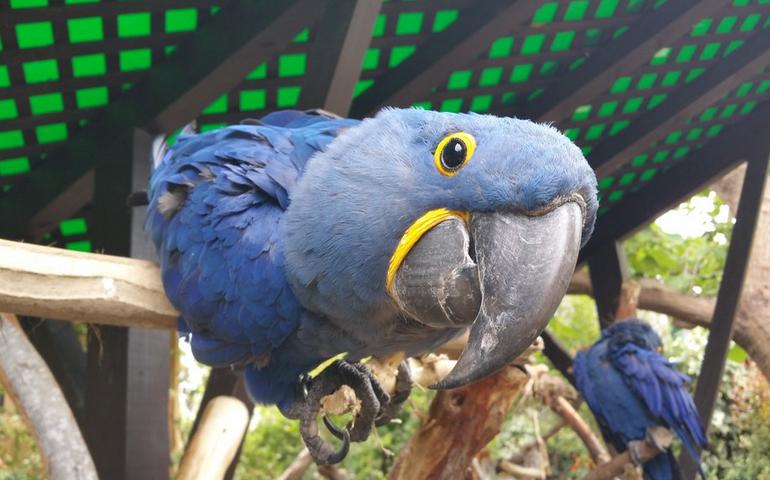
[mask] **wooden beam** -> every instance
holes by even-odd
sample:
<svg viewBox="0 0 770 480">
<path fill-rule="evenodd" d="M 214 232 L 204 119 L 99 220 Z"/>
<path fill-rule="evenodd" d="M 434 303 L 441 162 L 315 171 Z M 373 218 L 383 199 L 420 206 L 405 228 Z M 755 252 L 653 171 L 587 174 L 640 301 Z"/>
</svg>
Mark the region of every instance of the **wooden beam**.
<svg viewBox="0 0 770 480">
<path fill-rule="evenodd" d="M 635 118 L 629 127 L 613 137 L 598 144 L 589 156 L 589 162 L 596 172 L 598 177 L 606 176 L 630 159 L 646 150 L 655 141 L 663 137 L 718 100 L 726 93 L 732 91 L 742 83 L 752 78 L 770 62 L 770 31 L 761 28 L 741 47 L 726 57 L 716 62 L 694 81 L 679 87 L 659 107 L 648 111 Z"/>
<path fill-rule="evenodd" d="M 94 166 L 100 167 L 109 179 L 111 169 L 122 159 L 116 153 L 116 139 L 123 137 L 135 127 L 146 128 L 154 132 L 170 133 L 195 117 L 203 108 L 220 95 L 236 86 L 254 66 L 269 59 L 289 44 L 294 35 L 316 19 L 328 2 L 309 0 L 289 0 L 278 2 L 266 0 L 233 0 L 163 62 L 149 70 L 145 79 L 139 82 L 99 113 L 83 128 L 0 200 L 0 235 L 13 238 L 25 238 L 31 229 L 40 230 L 51 225 L 28 225 L 28 220 L 45 210 L 54 199 L 68 191 L 70 186 L 87 175 Z M 49 215 L 45 218 L 50 222 L 55 218 Z M 69 199 L 83 199 L 74 195 Z"/>
<path fill-rule="evenodd" d="M 360 76 L 362 62 L 370 43 L 372 30 L 382 5 L 382 0 L 339 0 L 326 9 L 316 28 L 308 57 L 308 67 L 299 100 L 300 107 L 305 109 L 320 108 L 345 117 L 350 109 L 355 86 Z"/>
<path fill-rule="evenodd" d="M 599 251 L 588 260 L 590 278 L 601 330 L 606 328 L 616 320 L 616 314 L 620 305 L 621 293 L 624 285 L 629 279 L 629 270 L 622 242 L 613 242 Z"/>
<path fill-rule="evenodd" d="M 673 2 L 669 2 L 657 9 L 646 12 L 620 37 L 614 40 L 606 46 L 594 50 L 584 65 L 555 82 L 536 100 L 523 109 L 514 107 L 498 113 L 503 115 L 557 122 L 569 117 L 577 107 L 598 96 L 608 88 L 616 78 L 634 72 L 641 66 L 647 64 L 656 51 L 679 40 L 699 19 L 712 16 L 717 10 L 725 7 L 729 3 L 724 0 L 681 0 Z"/>
<path fill-rule="evenodd" d="M 397 67 L 389 70 L 377 78 L 375 84 L 353 101 L 351 116 L 358 118 L 373 114 L 382 106 L 407 106 L 425 97 L 438 82 L 446 78 L 452 71 L 465 65 L 474 60 L 497 38 L 510 32 L 530 18 L 542 3 L 531 0 L 490 0 L 483 3 L 483 7 L 474 3 L 462 11 L 457 21 L 444 31 L 430 36 L 425 42 L 419 45 L 414 53 Z"/>
<path fill-rule="evenodd" d="M 751 250 L 763 200 L 765 183 L 770 163 L 770 144 L 768 147 L 751 156 L 748 160 L 732 235 L 718 294 L 711 327 L 694 396 L 695 403 L 706 430 L 708 430 L 719 390 L 735 325 L 735 319 L 742 292 Z M 680 459 L 685 464 L 684 479 L 694 478 L 696 471 L 693 464 Z"/>
<path fill-rule="evenodd" d="M 707 186 L 758 148 L 765 142 L 767 137 L 766 126 L 770 120 L 770 101 L 766 101 L 745 117 L 729 126 L 719 135 L 688 155 L 668 171 L 652 180 L 643 188 L 638 191 L 627 194 L 606 213 L 598 218 L 595 230 L 588 244 L 580 251 L 580 264 L 610 243 L 624 238 L 650 223 L 658 216 Z"/>
<path fill-rule="evenodd" d="M 0 240 L 0 310 L 24 315 L 79 322 L 167 329 L 172 330 L 176 328 L 177 312 L 165 297 L 157 265 L 150 262 L 122 257 L 88 253 Z"/>
</svg>

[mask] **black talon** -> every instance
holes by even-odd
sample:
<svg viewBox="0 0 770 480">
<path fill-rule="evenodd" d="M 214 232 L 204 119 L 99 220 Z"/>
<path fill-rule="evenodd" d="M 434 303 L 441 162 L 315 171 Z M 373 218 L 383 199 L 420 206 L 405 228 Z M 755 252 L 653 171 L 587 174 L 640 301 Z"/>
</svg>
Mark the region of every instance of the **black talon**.
<svg viewBox="0 0 770 480">
<path fill-rule="evenodd" d="M 315 417 L 312 418 L 302 418 L 300 426 L 300 432 L 303 440 L 311 456 L 318 465 L 329 465 L 341 462 L 348 455 L 351 440 L 348 430 L 340 429 L 336 430 L 341 434 L 342 446 L 336 451 L 331 445 L 320 437 Z M 329 424 L 325 425 L 329 428 Z"/>
<path fill-rule="evenodd" d="M 344 440 L 345 434 L 348 433 L 348 441 L 349 439 L 349 432 L 345 429 L 338 426 L 326 415 L 323 418 L 324 424 L 329 432 L 333 435 L 340 440 Z"/>
<path fill-rule="evenodd" d="M 361 364 L 338 361 L 333 363 L 314 378 L 304 376 L 299 379 L 297 397 L 293 403 L 282 409 L 283 414 L 289 418 L 300 419 L 300 432 L 303 440 L 315 462 L 320 465 L 337 463 L 343 460 L 349 451 L 350 441 L 365 441 L 378 419 L 390 413 L 390 398 L 367 367 Z M 337 450 L 319 435 L 317 419 L 321 409 L 322 398 L 335 392 L 343 385 L 349 386 L 361 403 L 361 409 L 347 429 L 339 427 L 327 416 L 322 417 L 324 424 L 331 434 L 342 442 L 341 447 Z M 402 404 L 408 395 L 408 390 L 405 395 L 400 394 Z M 407 385 L 411 386 L 410 378 Z"/>
</svg>

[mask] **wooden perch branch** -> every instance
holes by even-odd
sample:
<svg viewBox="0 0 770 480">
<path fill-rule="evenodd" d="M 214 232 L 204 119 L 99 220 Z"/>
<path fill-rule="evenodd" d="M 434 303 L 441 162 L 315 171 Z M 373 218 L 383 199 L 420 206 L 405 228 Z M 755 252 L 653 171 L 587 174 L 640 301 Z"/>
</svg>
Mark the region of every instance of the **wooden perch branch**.
<svg viewBox="0 0 770 480">
<path fill-rule="evenodd" d="M 633 441 L 629 443 L 629 449 L 636 449 L 638 460 L 643 463 L 647 462 L 661 453 L 670 447 L 674 437 L 670 431 L 662 427 L 655 427 L 649 430 L 648 435 L 652 437 L 656 444 L 660 446 L 662 450 L 657 447 L 648 440 Z M 623 473 L 627 465 L 632 463 L 628 450 L 612 458 L 609 462 L 599 466 L 583 477 L 583 480 L 610 480 Z"/>
<path fill-rule="evenodd" d="M 157 265 L 150 262 L 128 258 L 72 251 L 68 250 L 0 240 L 0 310 L 17 314 L 72 321 L 151 328 L 175 329 L 177 313 L 167 300 L 163 290 Z"/>
<path fill-rule="evenodd" d="M 474 456 L 499 433 L 503 420 L 515 397 L 528 381 L 528 376 L 517 367 L 507 367 L 499 372 L 471 386 L 437 393 L 432 402 L 427 419 L 401 451 L 388 477 L 392 480 L 419 478 L 465 478 Z"/>
<path fill-rule="evenodd" d="M 30 342 L 13 315 L 0 313 L 0 382 L 3 386 L 27 421 L 36 438 L 40 452 L 50 478 L 57 479 L 95 480 L 98 478 L 94 464 L 77 424 L 65 398 L 48 367 Z"/>
</svg>

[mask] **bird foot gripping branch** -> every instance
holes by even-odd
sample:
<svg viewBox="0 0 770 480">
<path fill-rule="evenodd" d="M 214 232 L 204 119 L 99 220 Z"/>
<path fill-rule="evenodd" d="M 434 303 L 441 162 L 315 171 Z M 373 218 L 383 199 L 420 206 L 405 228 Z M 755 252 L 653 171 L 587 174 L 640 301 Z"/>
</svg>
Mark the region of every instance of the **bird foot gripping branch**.
<svg viewBox="0 0 770 480">
<path fill-rule="evenodd" d="M 412 389 L 412 380 L 407 362 L 400 362 L 394 384 L 395 390 L 392 396 L 386 393 L 380 382 L 366 365 L 337 360 L 313 377 L 303 377 L 299 384 L 301 392 L 296 401 L 281 411 L 286 417 L 300 420 L 300 434 L 315 462 L 320 465 L 339 463 L 347 454 L 351 442 L 361 442 L 366 440 L 374 427 L 384 425 L 397 416 Z M 343 443 L 337 451 L 318 434 L 317 417 L 323 413 L 323 421 L 328 431 Z M 354 409 L 354 420 L 343 428 L 336 425 L 328 415 L 345 413 Z M 330 403 L 344 395 L 345 386 L 356 396 L 352 400 L 357 403 L 356 407 L 350 408 L 349 397 L 345 406 L 328 407 Z"/>
<path fill-rule="evenodd" d="M 386 393 L 378 380 L 367 366 L 360 363 L 349 363 L 343 360 L 337 360 L 313 377 L 303 377 L 299 384 L 301 393 L 291 405 L 281 410 L 286 417 L 300 420 L 300 434 L 316 464 L 332 464 L 340 462 L 347 455 L 351 441 L 358 442 L 366 440 L 374 426 L 384 425 L 397 416 L 403 404 L 409 396 L 412 386 L 408 365 L 404 361 L 399 365 L 395 385 L 395 391 L 393 397 Z M 342 412 L 324 412 L 323 421 L 329 432 L 342 441 L 342 445 L 336 450 L 318 434 L 317 418 L 325 408 L 324 401 L 339 391 L 344 385 L 351 389 L 360 405 L 352 423 L 343 428 L 336 425 L 329 417 L 329 413 L 344 413 Z"/>
<path fill-rule="evenodd" d="M 158 149 L 148 195 L 147 229 L 158 248 L 165 291 L 181 315 L 181 329 L 190 334 L 193 353 L 199 361 L 211 365 L 243 365 L 248 391 L 257 402 L 278 405 L 285 414 L 300 420 L 304 440 L 318 461 L 329 463 L 343 459 L 349 442 L 364 439 L 378 419 L 393 415 L 401 398 L 390 399 L 361 362 L 366 357 L 384 358 L 401 351 L 408 357 L 427 354 L 468 329 L 470 338 L 453 369 L 435 388 L 452 388 L 470 384 L 500 370 L 526 349 L 544 328 L 565 293 L 581 247 L 590 237 L 597 212 L 596 177 L 578 147 L 555 129 L 523 120 L 472 114 L 454 114 L 411 109 L 387 109 L 366 120 L 341 119 L 317 112 L 279 111 L 253 122 L 196 135 L 182 134 L 168 152 Z M 343 441 L 338 451 L 319 438 L 316 419 L 322 398 L 346 383 L 354 390 L 362 406 L 351 427 L 343 429 L 326 420 L 327 428 Z M 344 351 L 348 356 L 298 388 L 296 383 L 321 362 Z"/>
</svg>

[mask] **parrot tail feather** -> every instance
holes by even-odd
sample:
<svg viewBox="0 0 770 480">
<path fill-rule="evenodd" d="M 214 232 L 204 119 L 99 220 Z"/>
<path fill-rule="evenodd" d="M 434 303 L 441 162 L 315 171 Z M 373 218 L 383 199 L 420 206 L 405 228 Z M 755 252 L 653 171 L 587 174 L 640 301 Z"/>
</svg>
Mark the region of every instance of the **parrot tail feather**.
<svg viewBox="0 0 770 480">
<path fill-rule="evenodd" d="M 657 456 L 644 464 L 643 468 L 645 480 L 678 480 L 682 478 L 678 469 L 676 460 L 672 452 L 669 450 Z"/>
</svg>

